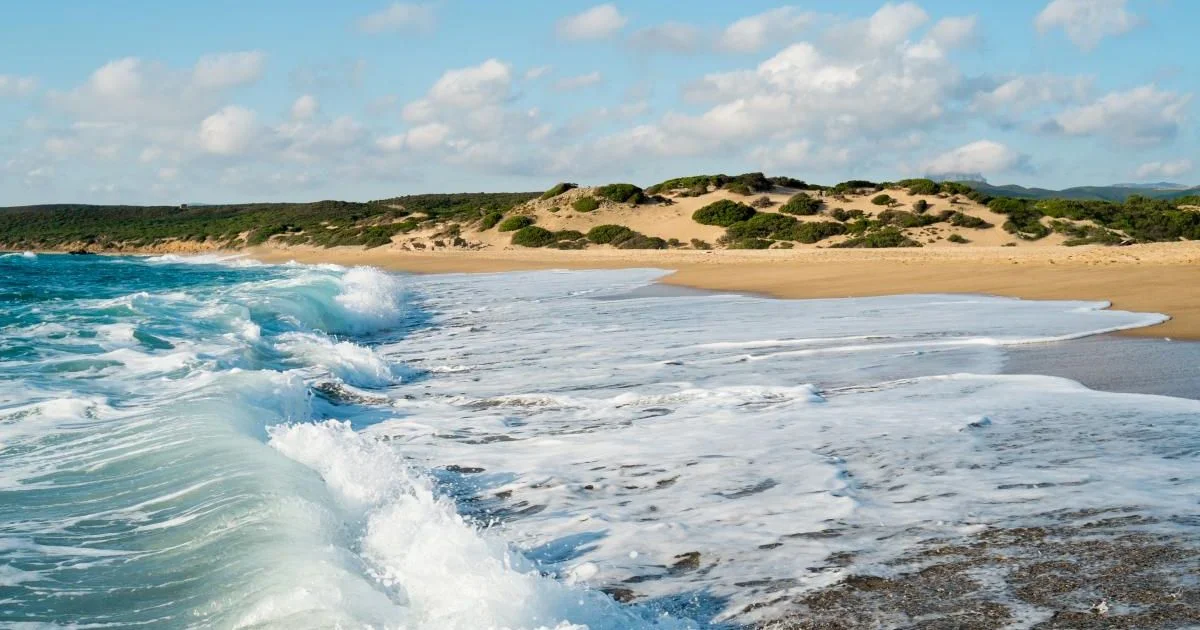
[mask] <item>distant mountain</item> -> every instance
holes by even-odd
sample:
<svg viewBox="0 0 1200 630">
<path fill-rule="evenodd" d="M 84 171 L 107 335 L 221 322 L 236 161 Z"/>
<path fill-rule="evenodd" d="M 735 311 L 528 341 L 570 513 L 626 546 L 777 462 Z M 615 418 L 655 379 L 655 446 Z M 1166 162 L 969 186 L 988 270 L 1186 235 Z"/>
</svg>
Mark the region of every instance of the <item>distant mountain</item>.
<svg viewBox="0 0 1200 630">
<path fill-rule="evenodd" d="M 1150 183 L 1124 183 L 1114 184 L 1113 186 L 1119 188 L 1132 188 L 1141 189 L 1164 190 L 1185 190 L 1193 187 L 1182 184 L 1170 182 L 1154 182 Z"/>
<path fill-rule="evenodd" d="M 1081 200 L 1096 200 L 1122 202 L 1133 194 L 1152 198 L 1172 199 L 1190 195 L 1200 195 L 1200 187 L 1153 188 L 1143 184 L 1130 185 L 1092 186 L 1073 187 L 1061 190 L 1055 190 L 1040 188 L 1029 188 L 1016 185 L 995 185 L 973 181 L 963 181 L 962 183 L 992 196 L 1031 199 L 1059 198 Z"/>
</svg>

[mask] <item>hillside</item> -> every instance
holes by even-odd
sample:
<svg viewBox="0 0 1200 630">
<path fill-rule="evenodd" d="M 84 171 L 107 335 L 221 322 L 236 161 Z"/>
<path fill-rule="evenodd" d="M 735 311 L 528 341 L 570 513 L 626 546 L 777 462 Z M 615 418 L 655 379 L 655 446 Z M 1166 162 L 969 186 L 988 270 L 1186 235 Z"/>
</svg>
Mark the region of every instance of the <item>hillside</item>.
<svg viewBox="0 0 1200 630">
<path fill-rule="evenodd" d="M 1177 199 L 1183 197 L 1200 195 L 1200 187 L 1180 187 L 1176 185 L 1162 185 L 1158 186 L 1129 184 L 1120 184 L 1112 186 L 1086 186 L 1055 190 L 1039 188 L 1028 188 L 1016 185 L 993 185 L 985 182 L 965 181 L 961 183 L 978 191 L 994 197 L 1008 197 L 1024 199 L 1063 199 L 1122 202 L 1133 196 L 1140 196 L 1158 199 Z"/>
<path fill-rule="evenodd" d="M 793 179 L 749 173 L 735 176 L 703 175 L 678 178 L 645 188 L 621 183 L 589 188 L 563 182 L 543 193 L 474 193 L 408 196 L 365 202 L 324 201 L 306 204 L 253 204 L 176 207 L 58 205 L 0 208 L 0 245 L 7 249 L 193 252 L 263 246 L 275 248 L 346 246 L 411 251 L 535 248 L 574 249 L 747 249 L 1017 246 L 1024 247 L 1096 244 L 1115 245 L 1142 242 L 1200 239 L 1200 196 L 1182 197 L 1171 201 L 1134 195 L 1120 203 L 1063 198 L 1029 199 L 1015 194 L 992 196 L 982 186 L 917 179 L 890 183 L 851 181 L 825 187 Z M 987 187 L 1011 192 L 1008 187 Z"/>
</svg>

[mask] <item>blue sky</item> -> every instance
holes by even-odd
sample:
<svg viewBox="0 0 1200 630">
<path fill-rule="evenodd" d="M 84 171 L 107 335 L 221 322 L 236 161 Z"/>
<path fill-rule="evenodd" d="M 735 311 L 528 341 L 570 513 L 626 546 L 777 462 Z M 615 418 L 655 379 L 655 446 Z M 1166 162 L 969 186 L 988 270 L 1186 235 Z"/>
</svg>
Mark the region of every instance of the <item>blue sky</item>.
<svg viewBox="0 0 1200 630">
<path fill-rule="evenodd" d="M 945 173 L 981 173 L 994 182 L 1059 187 L 1134 181 L 1196 181 L 1200 155 L 1192 113 L 1198 48 L 1191 31 L 1200 20 L 1200 3 L 1177 0 L 1056 0 L 881 2 L 863 0 L 784 3 L 766 1 L 614 2 L 537 1 L 503 3 L 444 0 L 427 3 L 278 1 L 128 2 L 9 3 L 0 27 L 0 205 L 50 202 L 153 203 L 382 198 L 406 193 L 543 189 L 562 179 L 587 184 L 625 180 L 644 185 L 684 173 L 761 171 L 829 184 L 851 178 L 886 179 Z"/>
</svg>

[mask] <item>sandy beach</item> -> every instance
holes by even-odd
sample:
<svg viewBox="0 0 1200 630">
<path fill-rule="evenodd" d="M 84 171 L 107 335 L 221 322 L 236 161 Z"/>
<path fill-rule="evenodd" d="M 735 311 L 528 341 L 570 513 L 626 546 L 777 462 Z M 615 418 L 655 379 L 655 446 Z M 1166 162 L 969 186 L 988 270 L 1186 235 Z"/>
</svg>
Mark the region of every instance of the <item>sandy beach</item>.
<svg viewBox="0 0 1200 630">
<path fill-rule="evenodd" d="M 484 273 L 520 270 L 652 267 L 675 270 L 664 283 L 711 290 L 750 292 L 782 298 L 829 298 L 921 293 L 975 293 L 1024 298 L 1109 301 L 1116 309 L 1170 314 L 1171 320 L 1161 325 L 1123 333 L 1141 336 L 1200 340 L 1200 243 L 1181 242 L 1114 247 L 991 247 L 866 250 L 814 249 L 752 251 L 650 251 L 603 249 L 576 251 L 520 249 L 515 248 L 420 253 L 384 248 L 365 250 L 357 248 L 253 248 L 242 252 L 265 262 L 323 262 L 350 265 L 370 265 L 392 270 L 420 273 Z"/>
</svg>

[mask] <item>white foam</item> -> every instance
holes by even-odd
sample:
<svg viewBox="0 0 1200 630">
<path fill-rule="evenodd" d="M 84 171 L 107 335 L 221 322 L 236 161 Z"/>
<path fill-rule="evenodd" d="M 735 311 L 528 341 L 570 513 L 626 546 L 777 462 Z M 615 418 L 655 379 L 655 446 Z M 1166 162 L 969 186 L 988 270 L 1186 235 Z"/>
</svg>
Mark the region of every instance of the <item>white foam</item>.
<svg viewBox="0 0 1200 630">
<path fill-rule="evenodd" d="M 323 334 L 303 333 L 286 333 L 279 336 L 276 345 L 279 349 L 301 360 L 303 365 L 321 366 L 348 384 L 363 387 L 380 387 L 396 383 L 399 379 L 389 362 L 370 348 L 347 341 L 336 341 Z"/>
</svg>

